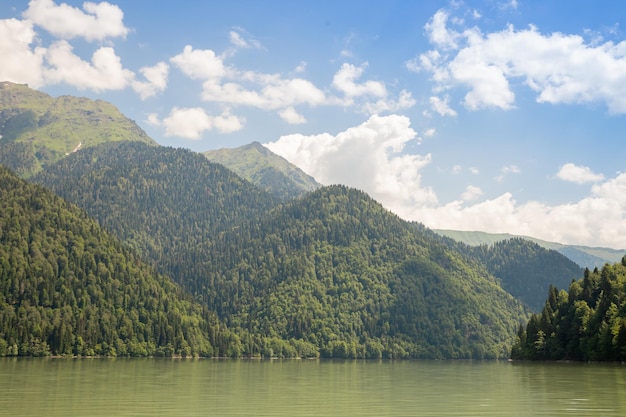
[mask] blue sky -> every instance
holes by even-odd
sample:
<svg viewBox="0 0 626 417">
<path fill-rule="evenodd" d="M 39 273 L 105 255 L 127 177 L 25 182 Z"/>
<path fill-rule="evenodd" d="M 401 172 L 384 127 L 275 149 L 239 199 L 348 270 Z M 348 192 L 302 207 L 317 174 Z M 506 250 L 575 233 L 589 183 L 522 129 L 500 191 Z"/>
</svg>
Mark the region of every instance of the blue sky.
<svg viewBox="0 0 626 417">
<path fill-rule="evenodd" d="M 270 1 L 186 2 L 136 0 L 101 2 L 37 0 L 23 1 L 4 0 L 0 8 L 0 80 L 22 82 L 55 96 L 68 94 L 108 100 L 137 122 L 160 144 L 201 151 L 260 141 L 325 184 L 341 183 L 362 189 L 405 219 L 420 221 L 430 227 L 516 233 L 564 243 L 626 248 L 626 147 L 622 145 L 626 126 L 626 10 L 622 2 L 489 0 L 477 1 Z"/>
</svg>

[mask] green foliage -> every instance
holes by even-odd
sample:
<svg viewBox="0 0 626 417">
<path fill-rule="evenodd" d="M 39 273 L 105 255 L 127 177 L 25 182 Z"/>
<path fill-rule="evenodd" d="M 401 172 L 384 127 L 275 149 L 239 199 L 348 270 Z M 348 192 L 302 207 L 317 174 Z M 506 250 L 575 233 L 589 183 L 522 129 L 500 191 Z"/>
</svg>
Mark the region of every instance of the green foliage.
<svg viewBox="0 0 626 417">
<path fill-rule="evenodd" d="M 462 245 L 453 245 L 459 250 L 480 261 L 486 266 L 488 271 L 501 281 L 502 287 L 508 292 L 525 303 L 535 312 L 540 311 L 545 301 L 542 294 L 546 293 L 551 285 L 561 289 L 567 288 L 571 282 L 582 274 L 582 269 L 569 259 L 554 250 L 548 250 L 528 240 L 520 238 L 513 238 L 508 240 L 498 241 L 488 246 L 484 245 L 473 247 Z"/>
<path fill-rule="evenodd" d="M 607 264 L 599 272 L 596 268 L 593 272 L 586 269 L 583 278 L 572 283 L 569 288 L 569 292 L 560 291 L 551 286 L 544 308 L 541 313 L 532 316 L 525 329 L 521 327 L 511 353 L 512 359 L 543 360 L 613 361 L 626 361 L 626 256 L 621 263 L 611 265 Z"/>
<path fill-rule="evenodd" d="M 112 105 L 104 101 L 66 96 L 53 98 L 43 93 L 32 90 L 25 85 L 14 84 L 9 82 L 0 82 L 0 164 L 7 166 L 23 177 L 28 177 L 50 164 L 77 150 L 113 141 L 128 140 L 156 145 L 135 122 L 126 118 Z"/>
<path fill-rule="evenodd" d="M 0 167 L 0 356 L 89 355 L 125 356 L 170 355 L 201 356 L 225 355 L 233 346 L 233 333 L 220 324 L 215 315 L 191 300 L 181 289 L 143 262 L 130 250 L 102 229 L 82 211 L 42 188 L 20 180 L 7 169 Z"/>
<path fill-rule="evenodd" d="M 83 207 L 104 226 L 137 249 L 147 259 L 219 315 L 235 333 L 229 354 L 249 356 L 406 357 L 437 358 L 502 357 L 508 354 L 517 324 L 525 317 L 523 308 L 477 263 L 447 249 L 431 232 L 419 225 L 402 221 L 360 191 L 338 186 L 320 188 L 302 198 L 281 204 L 223 167 L 191 152 L 166 148 L 152 148 L 140 144 L 120 143 L 84 150 L 51 167 L 35 178 L 67 199 Z"/>
<path fill-rule="evenodd" d="M 299 197 L 310 191 L 317 189 L 321 186 L 310 176 L 283 158 L 273 153 L 258 142 L 232 149 L 223 149 L 208 151 L 202 153 L 211 161 L 222 164 L 244 178 L 261 188 L 266 190 L 275 197 L 282 200 Z"/>
</svg>

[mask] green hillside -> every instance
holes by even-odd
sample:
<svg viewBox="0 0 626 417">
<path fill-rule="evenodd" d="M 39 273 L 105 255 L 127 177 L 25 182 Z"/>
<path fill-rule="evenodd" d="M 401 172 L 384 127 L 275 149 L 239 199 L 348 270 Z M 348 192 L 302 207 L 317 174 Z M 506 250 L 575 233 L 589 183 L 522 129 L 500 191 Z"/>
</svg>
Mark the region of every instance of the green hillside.
<svg viewBox="0 0 626 417">
<path fill-rule="evenodd" d="M 55 98 L 48 95 L 31 89 L 27 85 L 0 82 L 0 164 L 9 167 L 20 176 L 27 177 L 56 161 L 75 151 L 108 142 L 122 140 L 156 144 L 135 122 L 122 115 L 116 107 L 104 101 L 66 96 Z"/>
<path fill-rule="evenodd" d="M 583 268 L 587 267 L 590 268 L 601 267 L 607 263 L 612 264 L 620 261 L 622 257 L 626 253 L 626 249 L 620 250 L 597 247 L 590 247 L 575 245 L 566 245 L 554 242 L 550 242 L 526 236 L 518 236 L 504 233 L 500 234 L 496 234 L 474 231 L 438 230 L 434 230 L 439 234 L 467 244 L 473 246 L 486 245 L 490 245 L 497 242 L 513 238 L 520 237 L 535 243 L 547 249 L 554 250 L 562 254 L 570 259 Z"/>
<path fill-rule="evenodd" d="M 209 160 L 222 164 L 244 178 L 261 188 L 265 189 L 277 198 L 286 199 L 298 197 L 321 186 L 310 176 L 283 158 L 275 154 L 258 142 L 254 142 L 248 145 L 231 149 L 227 148 L 216 150 L 207 151 L 203 153 Z"/>
<path fill-rule="evenodd" d="M 129 249 L 103 230 L 81 210 L 40 187 L 21 180 L 4 167 L 0 167 L 0 356 L 83 355 L 134 356 L 149 356 L 195 355 L 206 356 L 233 354 L 239 348 L 238 337 L 226 330 L 213 313 L 194 302 L 169 280 L 144 263 Z"/>
<path fill-rule="evenodd" d="M 326 187 L 282 204 L 225 168 L 189 151 L 125 143 L 102 146 L 72 155 L 34 178 L 84 208 L 102 224 L 122 238 L 211 309 L 237 333 L 250 335 L 243 343 L 243 354 L 272 356 L 379 357 L 463 358 L 504 357 L 508 354 L 515 330 L 526 314 L 520 303 L 503 290 L 482 265 L 446 248 L 433 233 L 416 224 L 404 222 L 363 193 L 346 187 Z"/>
<path fill-rule="evenodd" d="M 585 270 L 582 278 L 572 283 L 568 292 L 551 287 L 542 313 L 531 316 L 526 327 L 520 326 L 517 339 L 511 354 L 512 359 L 539 360 L 617 361 L 622 362 L 626 361 L 626 256 L 621 263 L 606 265 L 600 270 Z"/>
<path fill-rule="evenodd" d="M 489 272 L 500 280 L 503 288 L 508 292 L 525 303 L 535 312 L 540 311 L 545 303 L 545 295 L 551 286 L 561 289 L 567 288 L 573 280 L 579 277 L 583 271 L 577 264 L 558 252 L 544 248 L 532 241 L 520 238 L 511 238 L 488 245 L 472 246 L 461 244 L 452 245 L 453 248 L 468 255 L 484 264 Z"/>
</svg>

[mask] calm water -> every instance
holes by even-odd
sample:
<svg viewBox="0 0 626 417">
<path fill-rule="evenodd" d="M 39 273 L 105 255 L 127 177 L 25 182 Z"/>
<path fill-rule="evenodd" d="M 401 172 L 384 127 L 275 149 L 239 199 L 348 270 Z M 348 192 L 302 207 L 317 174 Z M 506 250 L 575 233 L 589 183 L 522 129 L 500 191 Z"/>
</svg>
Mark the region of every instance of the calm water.
<svg viewBox="0 0 626 417">
<path fill-rule="evenodd" d="M 274 361 L 244 360 L 76 359 L 1 359 L 0 364 L 0 416 L 291 416 L 563 416 L 626 416 L 626 366 L 586 364 L 534 364 L 499 362 L 447 361 L 331 361 L 296 360 Z"/>
</svg>

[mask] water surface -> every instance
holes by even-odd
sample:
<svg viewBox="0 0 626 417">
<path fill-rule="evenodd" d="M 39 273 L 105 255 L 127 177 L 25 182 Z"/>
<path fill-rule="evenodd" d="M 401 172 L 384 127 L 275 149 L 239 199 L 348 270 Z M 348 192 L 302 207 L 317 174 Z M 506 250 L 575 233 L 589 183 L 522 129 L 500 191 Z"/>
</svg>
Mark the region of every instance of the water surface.
<svg viewBox="0 0 626 417">
<path fill-rule="evenodd" d="M 0 359 L 0 416 L 221 416 L 467 416 L 626 416 L 626 366 L 593 364 L 542 364 L 486 361 L 401 361 L 227 360 L 110 359 Z"/>
</svg>

